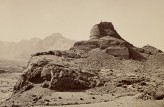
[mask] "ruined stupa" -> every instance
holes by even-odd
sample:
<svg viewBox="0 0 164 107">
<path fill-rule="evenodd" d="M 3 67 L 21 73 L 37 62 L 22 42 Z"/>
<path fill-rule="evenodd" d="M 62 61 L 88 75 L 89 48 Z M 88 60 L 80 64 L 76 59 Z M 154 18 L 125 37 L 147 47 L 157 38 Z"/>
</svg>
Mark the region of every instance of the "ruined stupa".
<svg viewBox="0 0 164 107">
<path fill-rule="evenodd" d="M 110 22 L 100 22 L 99 24 L 95 24 L 92 28 L 90 32 L 90 39 L 95 39 L 96 38 L 97 39 L 105 36 L 109 36 L 114 37 L 120 39 L 122 39 L 119 34 L 118 34 L 114 28 L 113 24 Z"/>
<path fill-rule="evenodd" d="M 113 56 L 122 58 L 127 59 L 143 59 L 135 50 L 136 47 L 131 44 L 125 40 L 118 34 L 113 25 L 111 22 L 100 22 L 99 24 L 95 24 L 92 28 L 90 32 L 90 40 L 86 41 L 80 41 L 75 43 L 73 48 L 70 49 L 76 50 L 78 49 L 86 51 L 92 51 L 90 50 L 94 49 L 98 48 L 107 53 Z"/>
</svg>

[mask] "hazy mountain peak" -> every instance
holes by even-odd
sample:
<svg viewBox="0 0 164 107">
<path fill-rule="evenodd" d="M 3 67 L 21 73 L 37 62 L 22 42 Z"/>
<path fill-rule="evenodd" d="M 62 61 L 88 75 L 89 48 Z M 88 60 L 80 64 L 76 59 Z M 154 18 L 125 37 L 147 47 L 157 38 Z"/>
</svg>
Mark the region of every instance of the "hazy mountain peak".
<svg viewBox="0 0 164 107">
<path fill-rule="evenodd" d="M 48 36 L 44 39 L 43 40 L 39 38 L 35 37 L 29 40 L 22 40 L 19 42 L 14 43 L 14 44 L 11 42 L 0 42 L 1 43 L 0 48 L 1 52 L 0 50 L 0 58 L 3 59 L 9 58 L 10 59 L 19 58 L 23 59 L 21 58 L 29 58 L 31 54 L 38 52 L 48 51 L 49 50 L 65 50 L 71 48 L 75 42 L 75 41 L 68 39 L 63 36 L 59 33 L 54 33 L 49 36 Z"/>
<path fill-rule="evenodd" d="M 55 33 L 51 34 L 51 35 L 46 37 L 46 38 L 43 39 L 46 40 L 50 40 L 53 39 L 51 40 L 56 39 L 63 39 L 64 38 L 62 34 L 58 33 Z"/>
<path fill-rule="evenodd" d="M 31 41 L 35 41 L 33 42 L 37 41 L 41 41 L 41 39 L 36 37 L 33 38 L 29 40 Z"/>
</svg>

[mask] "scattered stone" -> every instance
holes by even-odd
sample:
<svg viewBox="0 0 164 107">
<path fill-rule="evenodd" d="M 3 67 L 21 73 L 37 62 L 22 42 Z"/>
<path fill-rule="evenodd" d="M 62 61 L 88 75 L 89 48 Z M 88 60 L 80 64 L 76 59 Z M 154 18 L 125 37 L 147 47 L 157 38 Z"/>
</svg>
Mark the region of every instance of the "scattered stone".
<svg viewBox="0 0 164 107">
<path fill-rule="evenodd" d="M 62 99 L 62 97 L 57 97 L 60 99 Z"/>
<path fill-rule="evenodd" d="M 42 87 L 44 88 L 48 88 L 49 87 L 49 83 L 51 82 L 45 81 L 42 83 Z"/>
<path fill-rule="evenodd" d="M 92 97 L 92 99 L 97 99 L 94 97 Z"/>
<path fill-rule="evenodd" d="M 80 98 L 80 100 L 85 100 L 82 98 Z"/>
</svg>

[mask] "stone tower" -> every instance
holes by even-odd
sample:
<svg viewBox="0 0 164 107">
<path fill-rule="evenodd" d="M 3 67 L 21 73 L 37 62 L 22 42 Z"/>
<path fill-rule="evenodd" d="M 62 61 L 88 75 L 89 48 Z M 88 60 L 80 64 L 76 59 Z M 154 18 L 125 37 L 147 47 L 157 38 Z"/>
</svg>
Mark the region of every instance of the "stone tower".
<svg viewBox="0 0 164 107">
<path fill-rule="evenodd" d="M 98 24 L 97 24 L 93 26 L 90 33 L 90 39 L 96 39 L 100 38 L 100 32 Z"/>
<path fill-rule="evenodd" d="M 114 37 L 120 39 L 122 39 L 119 34 L 118 34 L 114 28 L 113 24 L 110 22 L 100 22 L 100 23 L 93 26 L 90 33 L 90 39 L 97 39 L 105 36 L 109 36 Z"/>
</svg>

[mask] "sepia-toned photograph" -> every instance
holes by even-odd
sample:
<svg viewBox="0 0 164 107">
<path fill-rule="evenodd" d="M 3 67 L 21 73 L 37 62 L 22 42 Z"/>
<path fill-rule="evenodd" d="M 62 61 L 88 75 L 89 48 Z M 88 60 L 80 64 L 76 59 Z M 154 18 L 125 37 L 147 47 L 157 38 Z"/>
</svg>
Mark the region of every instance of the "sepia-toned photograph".
<svg viewBox="0 0 164 107">
<path fill-rule="evenodd" d="M 0 0 L 0 107 L 164 107 L 164 0 Z"/>
</svg>

